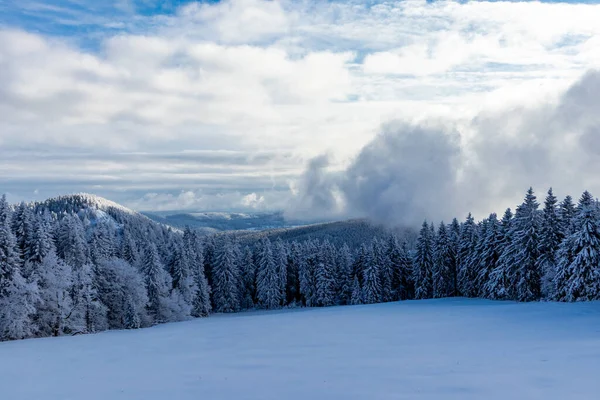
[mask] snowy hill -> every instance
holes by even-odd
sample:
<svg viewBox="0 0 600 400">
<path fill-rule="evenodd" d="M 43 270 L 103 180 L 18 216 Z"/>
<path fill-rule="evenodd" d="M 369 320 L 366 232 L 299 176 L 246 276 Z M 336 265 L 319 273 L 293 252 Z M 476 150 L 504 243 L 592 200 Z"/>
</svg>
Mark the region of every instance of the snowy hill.
<svg viewBox="0 0 600 400">
<path fill-rule="evenodd" d="M 416 237 L 416 231 L 411 229 L 395 228 L 389 228 L 379 224 L 375 224 L 367 220 L 361 219 L 353 219 L 355 220 L 340 221 L 314 224 L 290 228 L 274 229 L 257 232 L 253 231 L 245 231 L 233 233 L 241 243 L 246 244 L 257 242 L 261 237 L 268 237 L 272 242 L 280 238 L 286 242 L 296 241 L 301 242 L 311 239 L 327 240 L 337 246 L 340 246 L 345 243 L 352 248 L 358 248 L 361 244 L 370 242 L 374 237 L 383 238 L 388 236 L 392 233 L 396 233 L 400 239 L 406 238 L 409 243 L 413 243 Z"/>
<path fill-rule="evenodd" d="M 85 217 L 92 221 L 99 220 L 110 223 L 122 224 L 132 222 L 140 222 L 145 224 L 152 223 L 150 219 L 142 214 L 125 207 L 117 203 L 92 194 L 83 193 L 53 197 L 35 205 L 39 208 L 45 208 L 57 214 L 72 213 L 78 214 L 81 217 Z"/>
<path fill-rule="evenodd" d="M 597 365 L 600 358 L 600 303 L 518 303 L 460 299 L 444 299 L 330 308 L 233 314 L 164 325 L 138 331 L 115 331 L 83 336 L 40 339 L 0 343 L 0 386 L 3 399 L 35 400 L 42 399 L 128 400 L 199 399 L 224 400 L 236 399 L 253 400 L 409 399 L 436 400 L 576 399 L 595 400 L 600 390 Z"/>
</svg>

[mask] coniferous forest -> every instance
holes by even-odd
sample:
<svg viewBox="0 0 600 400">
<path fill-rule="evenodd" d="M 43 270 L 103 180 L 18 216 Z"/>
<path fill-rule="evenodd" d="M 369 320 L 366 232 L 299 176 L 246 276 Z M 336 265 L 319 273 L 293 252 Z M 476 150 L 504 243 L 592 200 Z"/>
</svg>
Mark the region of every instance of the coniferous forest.
<svg viewBox="0 0 600 400">
<path fill-rule="evenodd" d="M 600 206 L 588 191 L 583 192 L 576 205 L 570 196 L 559 202 L 550 189 L 541 206 L 531 188 L 514 212 L 508 209 L 500 216 L 493 213 L 478 223 L 470 214 L 461 222 L 454 218 L 449 224 L 424 222 L 415 243 L 411 244 L 393 235 L 369 238 L 354 248 L 326 239 L 315 238 L 291 242 L 263 237 L 243 247 L 233 233 L 201 237 L 189 228 L 181 231 L 154 222 L 117 204 L 88 195 L 63 196 L 40 203 L 10 205 L 3 196 L 0 201 L 0 340 L 90 333 L 110 329 L 135 329 L 165 322 L 252 309 L 273 309 L 287 307 L 319 307 L 460 296 L 525 302 L 544 300 L 572 302 L 600 299 Z"/>
</svg>

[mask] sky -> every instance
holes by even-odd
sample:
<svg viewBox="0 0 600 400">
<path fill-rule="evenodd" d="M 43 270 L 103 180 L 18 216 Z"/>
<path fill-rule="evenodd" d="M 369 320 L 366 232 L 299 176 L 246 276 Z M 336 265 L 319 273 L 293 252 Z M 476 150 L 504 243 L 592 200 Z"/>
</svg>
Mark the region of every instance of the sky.
<svg viewBox="0 0 600 400">
<path fill-rule="evenodd" d="M 600 73 L 600 5 L 590 1 L 568 2 L 401 1 L 229 0 L 224 1 L 88 0 L 0 0 L 0 189 L 12 201 L 30 201 L 73 192 L 92 192 L 138 210 L 186 210 L 251 211 L 284 210 L 295 217 L 368 217 L 400 223 L 464 216 L 470 210 L 480 217 L 519 203 L 530 185 L 541 199 L 551 185 L 561 197 L 570 192 L 576 199 L 585 188 L 600 194 Z"/>
</svg>

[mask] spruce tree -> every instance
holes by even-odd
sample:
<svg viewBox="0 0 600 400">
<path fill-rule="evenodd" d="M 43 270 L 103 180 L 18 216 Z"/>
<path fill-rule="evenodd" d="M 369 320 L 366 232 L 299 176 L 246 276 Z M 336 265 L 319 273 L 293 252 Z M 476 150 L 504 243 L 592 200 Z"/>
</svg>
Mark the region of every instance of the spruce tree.
<svg viewBox="0 0 600 400">
<path fill-rule="evenodd" d="M 166 300 L 169 294 L 169 281 L 168 276 L 160 260 L 155 243 L 147 243 L 141 265 L 141 271 L 144 277 L 148 298 L 147 312 L 154 322 L 158 323 L 168 321 L 170 316 Z"/>
<path fill-rule="evenodd" d="M 35 304 L 39 301 L 37 284 L 26 282 L 21 273 L 21 262 L 16 238 L 11 229 L 11 211 L 4 195 L 0 200 L 0 340 L 22 339 L 31 336 L 33 332 L 32 318 L 35 311 Z"/>
<path fill-rule="evenodd" d="M 319 250 L 318 261 L 316 272 L 316 298 L 318 306 L 333 306 L 336 302 L 336 290 L 337 282 L 336 278 L 335 249 L 326 239 L 322 244 Z"/>
<path fill-rule="evenodd" d="M 474 255 L 477 242 L 477 227 L 471 214 L 469 213 L 465 222 L 462 224 L 460 233 L 459 246 L 457 278 L 457 291 L 460 296 L 471 296 L 473 287 L 474 277 L 473 272 L 470 267 L 471 265 L 471 259 Z"/>
<path fill-rule="evenodd" d="M 225 238 L 221 244 L 215 248 L 215 262 L 212 273 L 213 281 L 212 294 L 213 292 L 213 303 L 215 312 L 234 312 L 239 310 L 240 301 L 238 292 L 240 275 L 239 274 L 239 266 L 233 245 L 229 239 Z"/>
<path fill-rule="evenodd" d="M 458 292 L 458 271 L 459 265 L 460 243 L 460 224 L 456 218 L 453 218 L 452 222 L 450 225 L 448 232 L 450 255 L 450 275 L 449 292 L 449 296 L 456 296 Z"/>
<path fill-rule="evenodd" d="M 505 212 L 499 227 L 498 260 L 495 267 L 490 273 L 488 281 L 484 287 L 484 296 L 491 299 L 504 300 L 514 298 L 515 284 L 514 258 L 517 250 L 512 243 L 512 238 L 514 229 L 512 225 L 513 216 L 510 207 Z"/>
<path fill-rule="evenodd" d="M 594 201 L 590 194 L 586 191 L 582 196 L 579 203 L 577 211 L 577 216 L 575 220 L 575 232 L 570 236 L 570 240 L 566 241 L 565 246 L 569 246 L 568 252 L 571 256 L 572 260 L 568 266 L 564 266 L 568 271 L 568 277 L 564 291 L 566 295 L 564 299 L 568 301 L 591 300 L 595 300 L 600 298 L 600 283 L 598 278 L 600 277 L 600 232 L 598 226 L 598 219 Z"/>
<path fill-rule="evenodd" d="M 362 290 L 357 276 L 354 276 L 352 288 L 352 290 L 350 302 L 351 305 L 358 305 L 363 303 Z"/>
<path fill-rule="evenodd" d="M 557 200 L 553 193 L 552 188 L 550 188 L 545 200 L 542 218 L 540 226 L 540 234 L 538 250 L 539 254 L 537 261 L 537 265 L 542 277 L 541 289 L 543 297 L 548 298 L 554 298 L 555 294 L 554 282 L 556 274 L 557 262 L 556 258 L 558 249 L 564 237 L 557 209 Z"/>
<path fill-rule="evenodd" d="M 363 272 L 362 297 L 363 304 L 372 304 L 381 302 L 382 296 L 382 290 L 380 276 L 381 274 L 379 266 L 374 259 L 372 253 L 369 249 L 364 260 L 366 266 Z"/>
<path fill-rule="evenodd" d="M 491 213 L 487 220 L 485 233 L 481 241 L 481 247 L 477 250 L 481 253 L 479 271 L 476 280 L 477 293 L 479 297 L 490 297 L 488 291 L 488 284 L 491 278 L 493 272 L 497 266 L 501 251 L 500 247 L 504 237 L 503 231 L 495 213 Z"/>
<path fill-rule="evenodd" d="M 539 223 L 538 204 L 532 188 L 529 188 L 523 204 L 518 208 L 515 218 L 514 225 L 516 229 L 514 234 L 513 241 L 518 249 L 514 262 L 516 270 L 516 299 L 519 301 L 532 301 L 540 299 L 541 295 L 541 275 L 536 262 L 538 257 L 539 235 Z"/>
<path fill-rule="evenodd" d="M 432 279 L 433 261 L 434 256 L 433 251 L 433 240 L 431 236 L 431 230 L 427 222 L 424 222 L 421 229 L 417 242 L 415 255 L 413 265 L 413 272 L 415 288 L 415 299 L 424 299 L 431 298 L 433 294 L 433 283 Z"/>
<path fill-rule="evenodd" d="M 257 263 L 257 280 L 256 284 L 257 298 L 260 306 L 264 308 L 271 309 L 279 308 L 282 301 L 282 294 L 280 290 L 280 281 L 279 268 L 273 254 L 272 244 L 268 238 L 261 239 L 259 253 Z"/>
<path fill-rule="evenodd" d="M 450 297 L 452 281 L 452 252 L 450 242 L 446 225 L 442 222 L 439 226 L 434 249 L 434 260 L 432 272 L 433 296 L 435 298 Z"/>
<path fill-rule="evenodd" d="M 340 304 L 350 304 L 352 295 L 353 287 L 352 264 L 352 255 L 350 249 L 346 243 L 344 243 L 337 253 L 337 284 L 336 286 L 338 294 L 338 300 Z"/>
</svg>

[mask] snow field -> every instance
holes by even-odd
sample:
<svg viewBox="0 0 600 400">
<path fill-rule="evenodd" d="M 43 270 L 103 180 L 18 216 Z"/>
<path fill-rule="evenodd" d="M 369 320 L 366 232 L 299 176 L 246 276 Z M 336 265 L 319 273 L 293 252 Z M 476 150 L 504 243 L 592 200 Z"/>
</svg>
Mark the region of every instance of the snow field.
<svg viewBox="0 0 600 400">
<path fill-rule="evenodd" d="M 521 303 L 458 299 L 440 299 L 357 306 L 230 314 L 130 331 L 108 331 L 93 335 L 37 339 L 0 343 L 0 398 L 8 400 L 198 400 L 239 400 L 428 399 L 489 399 L 597 399 L 600 392 L 600 303 Z"/>
</svg>

